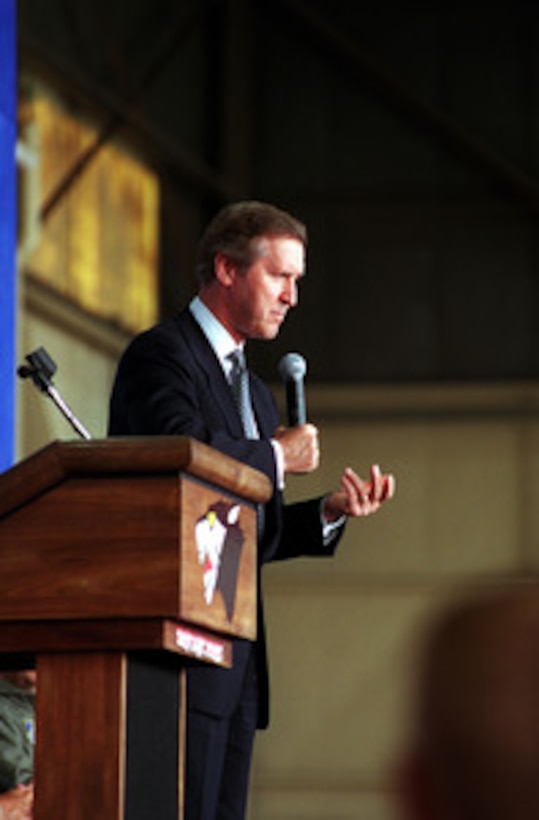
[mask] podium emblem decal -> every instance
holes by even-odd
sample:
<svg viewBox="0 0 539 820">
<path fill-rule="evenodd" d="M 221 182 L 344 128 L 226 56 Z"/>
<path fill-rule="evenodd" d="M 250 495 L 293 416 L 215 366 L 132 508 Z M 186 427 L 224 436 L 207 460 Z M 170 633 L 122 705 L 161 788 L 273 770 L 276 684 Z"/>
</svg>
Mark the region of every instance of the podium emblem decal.
<svg viewBox="0 0 539 820">
<path fill-rule="evenodd" d="M 241 554 L 245 536 L 239 522 L 241 505 L 221 500 L 210 505 L 205 514 L 196 521 L 195 528 L 195 540 L 199 565 L 203 568 L 203 593 L 206 604 L 211 607 L 216 591 L 221 594 L 225 607 L 228 620 L 231 621 L 233 616 Z"/>
</svg>

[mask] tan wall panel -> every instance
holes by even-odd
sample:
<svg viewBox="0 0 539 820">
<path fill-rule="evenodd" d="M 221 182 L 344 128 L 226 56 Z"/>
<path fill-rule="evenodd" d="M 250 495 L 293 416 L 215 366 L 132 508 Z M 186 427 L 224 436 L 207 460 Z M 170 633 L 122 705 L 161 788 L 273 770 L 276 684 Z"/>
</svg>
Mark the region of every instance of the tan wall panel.
<svg viewBox="0 0 539 820">
<path fill-rule="evenodd" d="M 274 790 L 255 794 L 251 802 L 249 820 L 396 820 L 394 803 L 390 795 L 371 794 L 368 790 L 349 793 L 342 789 L 338 789 L 333 792 L 320 792 L 315 784 L 311 784 L 305 791 L 293 792 Z"/>
<path fill-rule="evenodd" d="M 58 369 L 52 380 L 63 399 L 94 438 L 100 438 L 106 435 L 108 412 L 108 400 L 118 358 L 127 338 L 124 334 L 111 332 L 96 321 L 89 320 L 76 311 L 71 311 L 61 302 L 47 296 L 45 292 L 28 285 L 23 292 L 23 299 L 27 304 L 27 308 L 20 317 L 18 342 L 19 362 L 23 362 L 26 355 L 43 346 L 55 362 Z M 17 445 L 18 459 L 57 439 L 66 440 L 78 438 L 78 434 L 64 418 L 51 399 L 29 380 L 18 381 L 17 400 Z"/>
<path fill-rule="evenodd" d="M 359 572 L 366 575 L 455 574 L 506 572 L 510 570 L 521 547 L 519 526 L 521 453 L 518 425 L 509 421 L 404 422 L 398 425 L 390 419 L 386 424 L 333 424 L 322 428 L 323 461 L 319 476 L 296 478 L 290 485 L 290 498 L 299 498 L 337 485 L 342 467 L 349 464 L 366 478 L 370 463 L 379 463 L 386 470 L 394 472 L 397 480 L 397 492 L 392 504 L 367 520 L 350 522 L 333 573 Z"/>
</svg>

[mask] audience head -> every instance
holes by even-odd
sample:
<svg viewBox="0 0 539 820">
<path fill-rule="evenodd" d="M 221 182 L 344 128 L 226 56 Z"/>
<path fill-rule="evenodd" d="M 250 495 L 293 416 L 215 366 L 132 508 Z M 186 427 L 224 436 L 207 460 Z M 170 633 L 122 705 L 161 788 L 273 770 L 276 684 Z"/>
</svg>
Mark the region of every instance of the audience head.
<svg viewBox="0 0 539 820">
<path fill-rule="evenodd" d="M 414 737 L 403 773 L 403 795 L 404 816 L 410 820 L 534 820 L 539 817 L 539 584 L 517 586 L 505 591 L 466 601 L 451 609 L 436 624 L 428 641 L 420 676 Z"/>
</svg>

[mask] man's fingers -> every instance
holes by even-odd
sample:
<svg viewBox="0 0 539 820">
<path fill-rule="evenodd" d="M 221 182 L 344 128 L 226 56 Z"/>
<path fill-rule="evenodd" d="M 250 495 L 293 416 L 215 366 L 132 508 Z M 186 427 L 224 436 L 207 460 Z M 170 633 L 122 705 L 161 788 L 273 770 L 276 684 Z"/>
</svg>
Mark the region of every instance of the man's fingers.
<svg viewBox="0 0 539 820">
<path fill-rule="evenodd" d="M 395 477 L 391 474 L 386 475 L 386 486 L 385 491 L 384 500 L 389 500 L 394 496 L 396 488 L 396 484 Z"/>
<path fill-rule="evenodd" d="M 395 480 L 393 474 L 383 474 L 380 469 L 379 465 L 373 465 L 370 470 L 372 480 L 368 481 L 363 480 L 349 467 L 344 470 L 342 479 L 343 483 L 343 487 L 347 493 L 351 505 L 355 508 L 354 497 L 356 503 L 360 504 L 364 513 L 366 510 L 373 511 L 378 508 L 381 503 L 389 499 L 394 495 L 395 489 Z"/>
</svg>

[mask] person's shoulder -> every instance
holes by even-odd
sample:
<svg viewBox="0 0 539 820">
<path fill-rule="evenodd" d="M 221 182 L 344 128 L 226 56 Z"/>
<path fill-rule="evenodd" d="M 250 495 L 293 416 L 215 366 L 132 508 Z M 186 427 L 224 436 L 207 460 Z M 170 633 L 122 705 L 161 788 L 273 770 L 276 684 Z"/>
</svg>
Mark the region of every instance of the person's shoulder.
<svg viewBox="0 0 539 820">
<path fill-rule="evenodd" d="M 1 677 L 0 678 L 0 698 L 7 699 L 25 701 L 32 700 L 33 696 L 28 692 L 20 687 Z"/>
<path fill-rule="evenodd" d="M 139 333 L 133 338 L 132 343 L 139 343 L 147 340 L 175 334 L 181 330 L 189 316 L 189 311 L 184 310 L 172 316 L 165 318 Z"/>
<path fill-rule="evenodd" d="M 164 319 L 134 336 L 126 347 L 124 355 L 129 355 L 135 352 L 139 352 L 149 348 L 163 345 L 168 346 L 172 344 L 180 342 L 187 329 L 188 330 L 191 324 L 190 314 L 188 310 L 185 310 L 173 316 Z"/>
<path fill-rule="evenodd" d="M 7 681 L 0 677 L 0 697 L 7 697 L 12 695 L 14 691 L 14 687 Z"/>
</svg>

